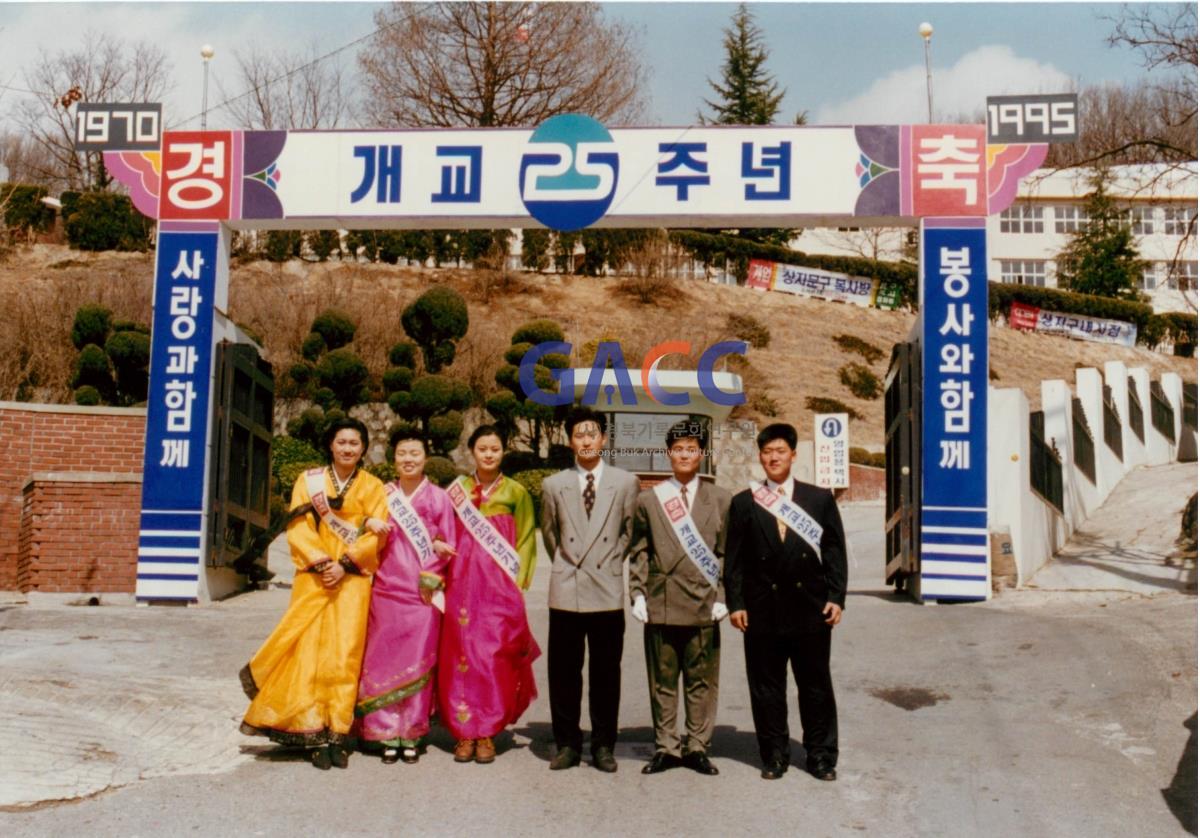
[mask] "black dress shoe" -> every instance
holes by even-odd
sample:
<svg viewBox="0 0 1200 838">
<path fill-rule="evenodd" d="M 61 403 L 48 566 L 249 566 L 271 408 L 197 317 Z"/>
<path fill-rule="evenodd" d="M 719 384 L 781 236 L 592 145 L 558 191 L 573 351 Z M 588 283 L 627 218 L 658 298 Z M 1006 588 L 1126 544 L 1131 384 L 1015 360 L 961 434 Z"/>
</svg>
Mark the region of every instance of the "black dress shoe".
<svg viewBox="0 0 1200 838">
<path fill-rule="evenodd" d="M 339 768 L 344 769 L 348 767 L 348 759 L 349 755 L 347 750 L 340 745 L 334 744 L 330 744 L 328 747 L 330 758 L 333 765 Z"/>
<path fill-rule="evenodd" d="M 788 764 L 781 760 L 775 760 L 768 763 L 761 771 L 761 776 L 763 779 L 770 780 L 780 779 L 788 769 Z"/>
<path fill-rule="evenodd" d="M 580 752 L 568 746 L 565 746 L 558 749 L 557 753 L 550 763 L 550 770 L 563 770 L 580 765 L 581 757 Z"/>
<path fill-rule="evenodd" d="M 311 755 L 312 764 L 320 770 L 330 770 L 332 762 L 328 746 L 320 746 L 313 749 Z"/>
<path fill-rule="evenodd" d="M 419 758 L 419 749 L 415 747 L 404 747 L 400 753 L 400 759 L 407 764 L 414 764 L 418 762 Z"/>
<path fill-rule="evenodd" d="M 680 763 L 679 758 L 664 752 L 660 751 L 655 753 L 651 760 L 642 768 L 642 774 L 656 774 L 677 767 Z"/>
<path fill-rule="evenodd" d="M 396 747 L 387 746 L 382 750 L 381 757 L 381 762 L 384 764 L 393 764 L 399 761 L 400 757 L 400 749 Z"/>
<path fill-rule="evenodd" d="M 719 774 L 719 770 L 711 763 L 705 753 L 696 751 L 685 754 L 683 758 L 683 764 L 687 767 L 697 772 L 705 775 L 714 776 Z"/>
<path fill-rule="evenodd" d="M 594 768 L 606 773 L 614 773 L 618 770 L 618 766 L 611 748 L 600 746 L 594 751 L 591 761 Z"/>
<path fill-rule="evenodd" d="M 809 766 L 808 770 L 810 774 L 816 778 L 823 781 L 835 781 L 837 776 L 835 768 L 831 763 L 824 761 L 820 761 Z"/>
</svg>

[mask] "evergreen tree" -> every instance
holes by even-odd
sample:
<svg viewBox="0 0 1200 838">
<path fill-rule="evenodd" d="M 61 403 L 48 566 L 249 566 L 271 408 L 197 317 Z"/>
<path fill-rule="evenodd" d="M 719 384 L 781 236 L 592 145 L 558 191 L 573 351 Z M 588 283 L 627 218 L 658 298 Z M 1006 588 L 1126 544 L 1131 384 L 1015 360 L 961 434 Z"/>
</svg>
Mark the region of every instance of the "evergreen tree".
<svg viewBox="0 0 1200 838">
<path fill-rule="evenodd" d="M 701 122 L 728 125 L 769 125 L 777 114 L 785 93 L 765 70 L 767 51 L 763 43 L 762 34 L 745 4 L 740 4 L 732 20 L 732 27 L 725 29 L 725 43 L 726 59 L 721 71 L 721 84 L 708 79 L 709 85 L 719 97 L 719 102 L 703 100 L 713 113 L 711 117 L 700 116 Z"/>
<path fill-rule="evenodd" d="M 1134 299 L 1138 298 L 1137 286 L 1146 262 L 1140 259 L 1127 211 L 1115 204 L 1106 188 L 1107 173 L 1098 169 L 1092 180 L 1093 191 L 1088 195 L 1084 205 L 1088 220 L 1074 233 L 1056 260 L 1059 286 L 1078 292 L 1100 296 Z"/>
</svg>

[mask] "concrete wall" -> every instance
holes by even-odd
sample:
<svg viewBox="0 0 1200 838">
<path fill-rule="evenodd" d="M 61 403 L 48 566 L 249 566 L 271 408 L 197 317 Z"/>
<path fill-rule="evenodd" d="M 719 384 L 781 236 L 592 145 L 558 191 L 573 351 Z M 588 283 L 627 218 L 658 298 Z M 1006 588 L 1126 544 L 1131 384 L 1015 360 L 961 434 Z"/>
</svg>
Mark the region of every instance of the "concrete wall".
<svg viewBox="0 0 1200 838">
<path fill-rule="evenodd" d="M 1097 511 L 1123 477 L 1135 468 L 1178 461 L 1181 448 L 1152 427 L 1150 412 L 1150 376 L 1145 368 L 1127 369 L 1122 362 L 1106 363 L 1103 378 L 1098 370 L 1084 367 L 1076 371 L 1075 391 L 1061 379 L 1041 382 L 1041 402 L 1045 417 L 1045 438 L 1057 449 L 1063 468 L 1063 508 L 1061 512 L 1030 487 L 1029 403 L 1020 389 L 991 389 L 989 395 L 989 529 L 1010 535 L 1018 585 L 1024 585 L 1065 543 L 1068 538 Z M 1096 479 L 1093 483 L 1074 462 L 1072 397 L 1079 397 L 1094 442 Z M 1121 422 L 1124 456 L 1121 460 L 1103 441 L 1103 383 L 1109 383 Z M 1175 410 L 1176 439 L 1193 431 L 1182 424 L 1182 382 L 1176 374 L 1166 373 L 1161 382 L 1168 401 Z M 1129 426 L 1128 379 L 1132 378 L 1143 404 L 1145 431 L 1144 446 Z"/>
</svg>

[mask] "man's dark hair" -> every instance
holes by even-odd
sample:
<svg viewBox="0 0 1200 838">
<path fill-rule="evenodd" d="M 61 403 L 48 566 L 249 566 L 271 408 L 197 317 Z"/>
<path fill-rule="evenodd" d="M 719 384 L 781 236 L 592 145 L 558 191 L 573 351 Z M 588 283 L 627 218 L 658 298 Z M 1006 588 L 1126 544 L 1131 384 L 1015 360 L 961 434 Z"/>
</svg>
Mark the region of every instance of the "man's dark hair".
<svg viewBox="0 0 1200 838">
<path fill-rule="evenodd" d="M 369 434 L 367 428 L 360 420 L 350 417 L 346 417 L 332 423 L 325 431 L 322 438 L 322 452 L 332 463 L 332 452 L 331 447 L 334 439 L 341 430 L 350 429 L 355 430 L 359 435 L 363 444 L 363 454 L 364 458 L 369 445 Z"/>
<path fill-rule="evenodd" d="M 798 440 L 797 430 L 791 424 L 783 423 L 773 423 L 764 428 L 758 435 L 756 439 L 757 446 L 760 451 L 769 443 L 776 440 L 783 440 L 791 450 L 795 451 Z"/>
<path fill-rule="evenodd" d="M 588 422 L 595 422 L 602 434 L 606 432 L 606 421 L 603 415 L 589 407 L 583 406 L 577 406 L 568 413 L 565 423 L 568 438 L 572 437 L 575 426 Z"/>
<path fill-rule="evenodd" d="M 678 422 L 669 429 L 666 435 L 666 446 L 668 451 L 675 441 L 690 439 L 695 439 L 702 450 L 706 449 L 708 436 L 707 429 L 707 422 L 700 418 L 691 418 Z"/>
<path fill-rule="evenodd" d="M 468 439 L 468 449 L 472 450 L 480 438 L 494 434 L 500 441 L 502 450 L 507 448 L 507 439 L 504 433 L 496 426 L 491 424 L 484 424 L 477 427 L 471 434 Z"/>
</svg>

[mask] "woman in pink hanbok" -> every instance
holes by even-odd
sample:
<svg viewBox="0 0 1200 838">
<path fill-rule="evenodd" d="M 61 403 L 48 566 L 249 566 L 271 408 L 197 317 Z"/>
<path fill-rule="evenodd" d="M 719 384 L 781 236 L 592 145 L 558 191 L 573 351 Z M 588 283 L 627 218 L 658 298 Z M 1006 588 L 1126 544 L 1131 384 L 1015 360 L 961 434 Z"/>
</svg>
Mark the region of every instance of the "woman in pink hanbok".
<svg viewBox="0 0 1200 838">
<path fill-rule="evenodd" d="M 517 482 L 499 473 L 505 442 L 497 428 L 483 424 L 472 433 L 468 443 L 477 468 L 471 476 L 461 477 L 448 488 L 448 497 L 458 519 L 457 555 L 450 568 L 438 669 L 439 719 L 457 739 L 453 758 L 458 762 L 491 763 L 496 755 L 493 737 L 519 718 L 537 694 L 531 665 L 541 652 L 529 629 L 523 595 L 532 579 L 536 554 L 534 505 L 527 491 Z"/>
<path fill-rule="evenodd" d="M 445 568 L 454 555 L 455 516 L 446 493 L 424 477 L 426 454 L 423 440 L 413 438 L 396 440 L 395 465 L 398 480 L 385 486 L 388 514 L 387 522 L 372 518 L 365 524 L 387 542 L 380 552 L 380 564 L 372 587 L 364 656 L 355 711 L 360 739 L 381 744 L 383 763 L 414 763 L 418 761 L 420 739 L 428 733 L 435 692 L 434 676 L 437 660 Z"/>
</svg>

